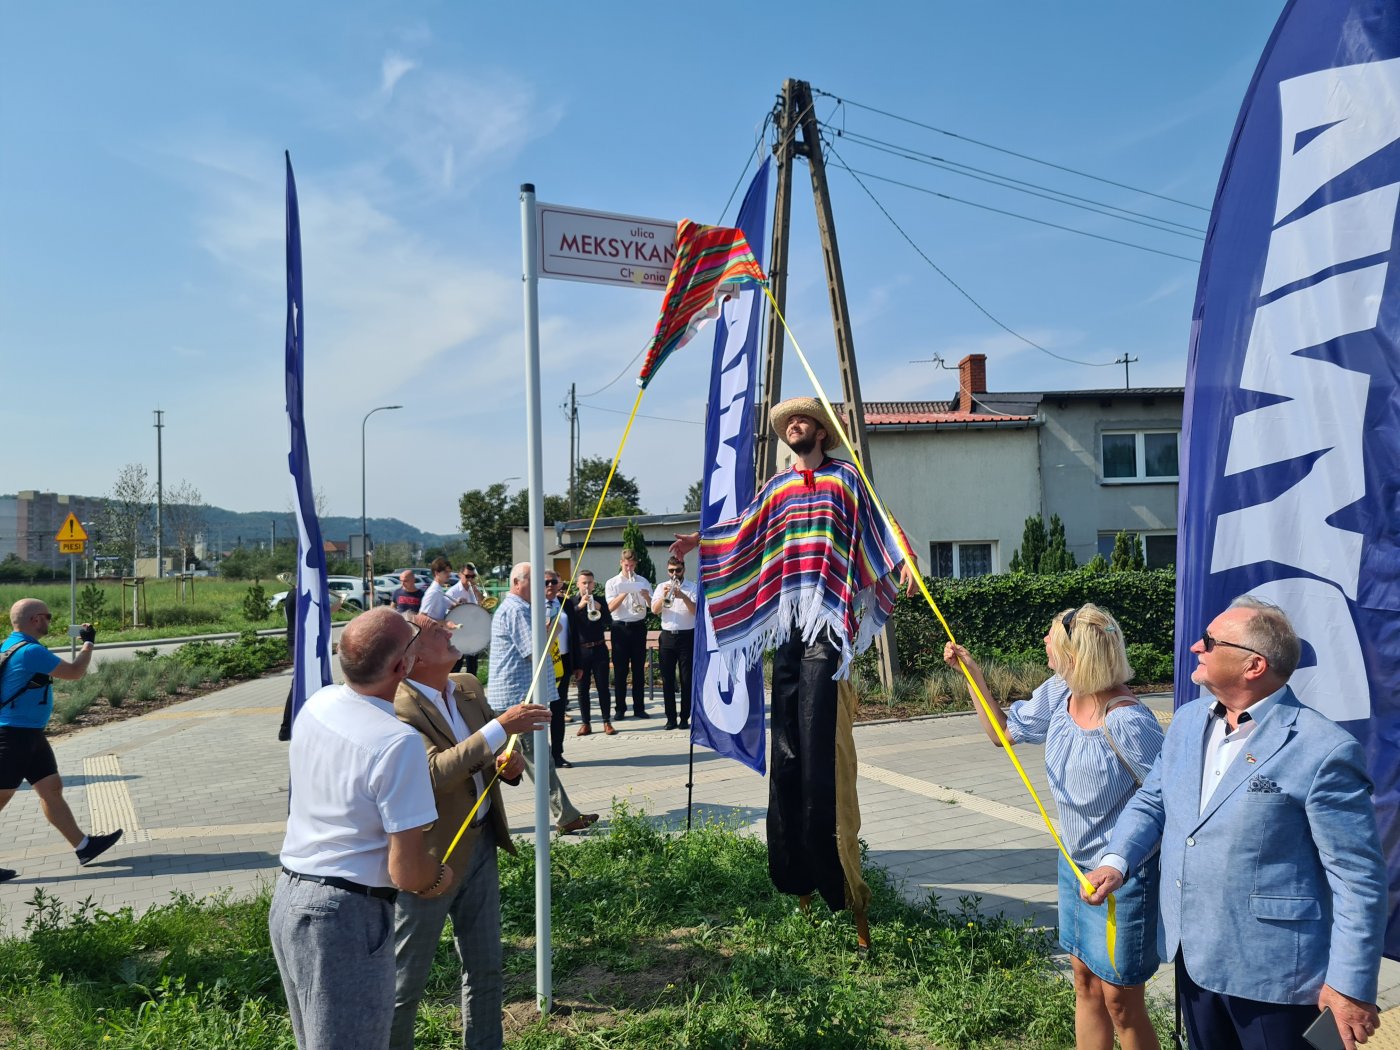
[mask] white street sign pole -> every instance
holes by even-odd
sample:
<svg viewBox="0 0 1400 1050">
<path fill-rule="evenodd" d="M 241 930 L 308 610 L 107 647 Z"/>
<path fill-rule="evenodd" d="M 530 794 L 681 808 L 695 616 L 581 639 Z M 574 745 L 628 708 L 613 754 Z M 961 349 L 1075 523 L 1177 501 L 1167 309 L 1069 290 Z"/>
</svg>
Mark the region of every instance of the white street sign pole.
<svg viewBox="0 0 1400 1050">
<path fill-rule="evenodd" d="M 77 623 L 76 614 L 76 556 L 70 553 L 69 557 L 70 567 L 70 610 L 69 625 Z M 76 660 L 77 644 L 77 639 L 70 636 L 70 659 Z"/>
<path fill-rule="evenodd" d="M 525 362 L 532 626 L 536 680 L 536 702 L 548 706 L 555 686 L 552 662 L 546 649 L 547 634 L 544 589 L 544 543 L 541 406 L 538 309 L 539 266 L 536 233 L 537 214 L 534 185 L 527 183 L 521 186 L 524 309 L 525 317 Z M 548 727 L 534 732 L 536 860 L 537 1005 L 542 1013 L 550 1013 L 552 1002 L 551 889 L 550 880 L 550 832 L 552 824 L 549 803 L 551 756 Z"/>
</svg>

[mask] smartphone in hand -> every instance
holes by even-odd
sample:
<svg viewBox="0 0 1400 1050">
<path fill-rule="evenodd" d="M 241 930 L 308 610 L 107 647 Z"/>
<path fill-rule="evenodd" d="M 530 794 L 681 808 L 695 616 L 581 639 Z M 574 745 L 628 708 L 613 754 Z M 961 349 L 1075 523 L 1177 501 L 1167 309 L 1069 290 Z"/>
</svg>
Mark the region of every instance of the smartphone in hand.
<svg viewBox="0 0 1400 1050">
<path fill-rule="evenodd" d="M 1318 1019 L 1304 1031 L 1303 1036 L 1309 1045 L 1319 1050 L 1346 1050 L 1332 1011 L 1329 1007 L 1323 1009 Z"/>
</svg>

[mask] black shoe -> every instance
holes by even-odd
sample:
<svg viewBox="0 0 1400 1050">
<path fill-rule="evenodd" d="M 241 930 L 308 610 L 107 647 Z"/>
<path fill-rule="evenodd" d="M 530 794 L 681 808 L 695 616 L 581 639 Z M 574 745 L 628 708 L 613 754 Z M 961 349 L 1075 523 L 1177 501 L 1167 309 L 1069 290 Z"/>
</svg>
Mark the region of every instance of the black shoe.
<svg viewBox="0 0 1400 1050">
<path fill-rule="evenodd" d="M 11 880 L 17 877 L 19 873 L 15 869 L 0 868 L 0 884 Z"/>
<path fill-rule="evenodd" d="M 281 742 L 287 742 L 291 740 L 291 731 L 290 727 L 286 725 L 282 725 L 279 729 L 277 737 L 277 740 Z"/>
<path fill-rule="evenodd" d="M 669 721 L 665 724 L 664 729 L 668 731 L 674 730 L 678 728 L 677 723 L 673 721 Z"/>
<path fill-rule="evenodd" d="M 573 768 L 573 763 L 561 757 L 554 759 L 554 765 L 558 768 Z"/>
<path fill-rule="evenodd" d="M 644 710 L 639 710 L 634 712 L 634 717 L 639 718 L 650 718 L 651 716 Z"/>
<path fill-rule="evenodd" d="M 75 851 L 80 866 L 86 866 L 117 843 L 123 835 L 122 828 L 110 833 L 89 836 L 87 845 Z"/>
<path fill-rule="evenodd" d="M 625 710 L 618 710 L 615 714 L 614 720 L 619 721 L 626 719 L 626 714 Z"/>
<path fill-rule="evenodd" d="M 677 723 L 680 729 L 690 729 L 690 724 L 688 720 L 683 720 Z"/>
</svg>

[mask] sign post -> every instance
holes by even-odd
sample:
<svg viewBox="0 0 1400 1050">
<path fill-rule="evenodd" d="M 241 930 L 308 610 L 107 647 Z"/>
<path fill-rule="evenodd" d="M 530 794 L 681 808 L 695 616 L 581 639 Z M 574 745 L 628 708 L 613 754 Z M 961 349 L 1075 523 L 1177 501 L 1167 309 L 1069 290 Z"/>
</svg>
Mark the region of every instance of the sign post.
<svg viewBox="0 0 1400 1050">
<path fill-rule="evenodd" d="M 84 553 L 88 535 L 71 511 L 54 537 L 58 543 L 60 553 L 69 554 L 70 574 L 70 615 L 68 621 L 70 625 L 76 623 L 76 559 Z M 70 658 L 76 659 L 76 639 L 70 636 Z"/>
</svg>

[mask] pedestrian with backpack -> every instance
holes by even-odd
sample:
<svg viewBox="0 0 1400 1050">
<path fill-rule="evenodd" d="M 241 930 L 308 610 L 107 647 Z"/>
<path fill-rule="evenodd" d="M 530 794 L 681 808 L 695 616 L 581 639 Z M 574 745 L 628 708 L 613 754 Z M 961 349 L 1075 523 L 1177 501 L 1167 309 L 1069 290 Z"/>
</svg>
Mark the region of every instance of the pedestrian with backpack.
<svg viewBox="0 0 1400 1050">
<path fill-rule="evenodd" d="M 63 796 L 56 758 L 44 732 L 53 711 L 52 679 L 73 680 L 83 678 L 91 661 L 95 631 L 89 623 L 81 626 L 82 649 L 73 661 L 64 660 L 38 641 L 49 632 L 52 613 L 41 599 L 27 598 L 15 602 L 9 611 L 13 631 L 0 645 L 0 811 L 11 799 L 22 782 L 27 780 L 37 795 L 45 817 L 74 848 L 79 864 L 85 866 L 121 839 L 122 829 L 98 836 L 84 834 Z M 17 877 L 18 871 L 0 867 L 0 883 Z"/>
</svg>

